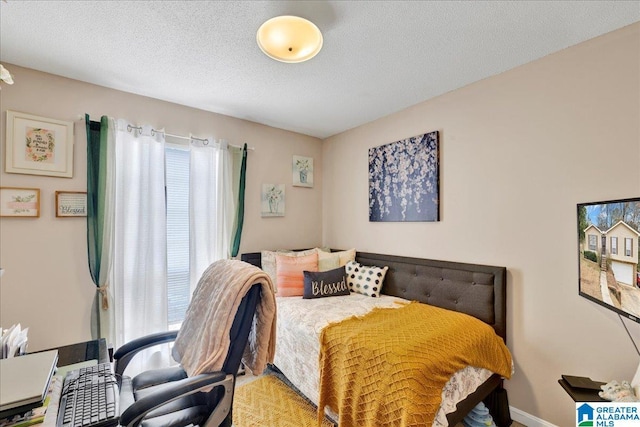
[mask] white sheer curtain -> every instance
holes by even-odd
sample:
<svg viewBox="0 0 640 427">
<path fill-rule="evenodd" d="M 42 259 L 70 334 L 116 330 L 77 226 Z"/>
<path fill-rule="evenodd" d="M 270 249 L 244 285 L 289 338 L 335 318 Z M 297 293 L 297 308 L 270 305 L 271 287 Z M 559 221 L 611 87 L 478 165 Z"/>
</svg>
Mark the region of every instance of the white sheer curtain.
<svg viewBox="0 0 640 427">
<path fill-rule="evenodd" d="M 233 156 L 230 152 L 227 142 L 223 140 L 216 141 L 211 137 L 203 140 L 196 138 L 192 138 L 190 146 L 190 192 L 189 196 L 190 210 L 190 283 L 192 292 L 205 269 L 213 262 L 217 260 L 230 257 L 230 248 L 235 216 L 235 204 L 233 192 Z"/>
<path fill-rule="evenodd" d="M 168 265 L 166 177 L 166 147 L 164 132 L 154 130 L 149 126 L 138 126 L 121 119 L 112 121 L 110 129 L 114 136 L 113 205 L 113 244 L 110 251 L 112 268 L 109 281 L 114 295 L 112 331 L 116 348 L 134 339 L 156 332 L 169 330 L 168 313 L 177 302 L 168 300 Z M 235 216 L 234 178 L 238 182 L 238 174 L 234 174 L 234 157 L 225 141 L 215 141 L 212 137 L 205 140 L 192 138 L 189 145 L 189 282 L 183 284 L 192 292 L 205 269 L 214 261 L 230 257 Z M 167 345 L 149 349 L 136 357 L 126 370 L 132 375 L 143 370 L 165 366 L 171 362 Z"/>
<path fill-rule="evenodd" d="M 115 142 L 117 123 L 115 119 L 109 118 L 105 152 L 106 158 L 104 163 L 106 167 L 104 183 L 103 203 L 104 207 L 103 218 L 103 236 L 100 267 L 100 275 L 99 279 L 100 285 L 104 290 L 104 294 L 103 298 L 107 298 L 107 304 L 103 305 L 103 309 L 99 309 L 101 336 L 106 338 L 108 344 L 115 344 L 115 333 L 113 326 L 115 322 L 113 306 L 114 304 L 113 291 L 111 287 L 113 275 L 113 262 L 115 239 L 114 240 L 115 218 L 115 167 L 116 163 Z"/>
<path fill-rule="evenodd" d="M 113 285 L 115 297 L 115 340 L 116 348 L 133 339 L 155 332 L 167 330 L 167 254 L 165 184 L 165 142 L 163 133 L 154 131 L 150 126 L 137 127 L 121 119 L 116 122 L 115 137 L 115 156 L 116 162 L 115 187 L 115 224 L 113 262 Z M 166 350 L 153 349 L 146 354 L 137 357 L 130 369 L 136 371 L 151 368 L 165 364 L 169 361 Z"/>
</svg>

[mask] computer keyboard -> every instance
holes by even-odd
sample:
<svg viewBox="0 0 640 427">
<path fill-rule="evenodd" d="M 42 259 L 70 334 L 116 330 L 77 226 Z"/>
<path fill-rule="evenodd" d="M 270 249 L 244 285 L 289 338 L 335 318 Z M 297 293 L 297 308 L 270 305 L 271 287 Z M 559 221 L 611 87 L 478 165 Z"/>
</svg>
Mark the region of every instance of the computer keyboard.
<svg viewBox="0 0 640 427">
<path fill-rule="evenodd" d="M 109 363 L 102 363 L 94 366 L 81 368 L 68 372 L 63 382 L 56 426 L 61 427 L 106 427 L 117 426 L 119 421 L 118 386 Z"/>
</svg>

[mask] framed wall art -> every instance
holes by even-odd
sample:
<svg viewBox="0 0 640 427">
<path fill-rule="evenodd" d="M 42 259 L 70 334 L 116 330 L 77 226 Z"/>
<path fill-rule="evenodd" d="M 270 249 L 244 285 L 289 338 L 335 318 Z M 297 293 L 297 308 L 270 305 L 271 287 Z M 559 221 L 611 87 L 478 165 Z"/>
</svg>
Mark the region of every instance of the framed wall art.
<svg viewBox="0 0 640 427">
<path fill-rule="evenodd" d="M 0 187 L 0 217 L 40 217 L 40 189 L 33 188 Z"/>
<path fill-rule="evenodd" d="M 309 187 L 313 187 L 313 174 L 314 170 L 313 165 L 313 158 L 294 155 L 292 168 L 293 174 L 293 186 Z"/>
<path fill-rule="evenodd" d="M 87 192 L 55 191 L 56 217 L 87 217 Z"/>
<path fill-rule="evenodd" d="M 369 149 L 369 220 L 375 222 L 439 221 L 439 149 L 438 130 Z"/>
<path fill-rule="evenodd" d="M 73 122 L 53 119 L 7 110 L 6 135 L 6 162 L 5 169 L 7 173 L 14 173 L 71 178 L 73 177 Z"/>
<path fill-rule="evenodd" d="M 284 216 L 285 210 L 285 184 L 262 184 L 261 205 L 261 217 L 280 217 Z"/>
</svg>

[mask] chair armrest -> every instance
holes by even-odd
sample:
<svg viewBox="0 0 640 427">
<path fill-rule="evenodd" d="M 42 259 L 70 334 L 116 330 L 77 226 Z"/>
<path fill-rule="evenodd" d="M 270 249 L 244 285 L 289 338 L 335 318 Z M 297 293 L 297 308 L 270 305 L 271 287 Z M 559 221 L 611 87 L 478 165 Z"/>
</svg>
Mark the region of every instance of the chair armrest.
<svg viewBox="0 0 640 427">
<path fill-rule="evenodd" d="M 178 331 L 168 331 L 151 334 L 131 341 L 117 349 L 113 356 L 115 361 L 114 370 L 116 375 L 122 375 L 127 366 L 135 355 L 139 352 L 147 348 L 164 343 L 175 341 Z"/>
<path fill-rule="evenodd" d="M 216 386 L 223 385 L 227 382 L 228 387 L 233 388 L 233 375 L 218 370 L 218 372 L 202 374 L 175 382 L 138 400 L 129 406 L 120 416 L 120 426 L 127 427 L 137 427 L 148 413 L 187 395 L 202 391 L 207 391 Z"/>
</svg>

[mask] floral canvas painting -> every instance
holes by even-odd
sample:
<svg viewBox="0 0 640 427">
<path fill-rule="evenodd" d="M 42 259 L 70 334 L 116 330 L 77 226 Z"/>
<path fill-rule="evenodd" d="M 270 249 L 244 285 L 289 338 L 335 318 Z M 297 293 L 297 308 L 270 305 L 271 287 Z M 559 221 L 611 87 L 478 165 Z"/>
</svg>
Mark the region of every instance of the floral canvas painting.
<svg viewBox="0 0 640 427">
<path fill-rule="evenodd" d="M 435 131 L 369 149 L 369 221 L 384 222 L 439 221 L 439 152 L 438 132 Z"/>
<path fill-rule="evenodd" d="M 293 185 L 296 186 L 309 187 L 313 187 L 313 158 L 293 155 Z"/>
<path fill-rule="evenodd" d="M 277 217 L 284 216 L 285 210 L 285 184 L 263 184 L 262 188 L 261 213 L 261 217 Z"/>
</svg>

